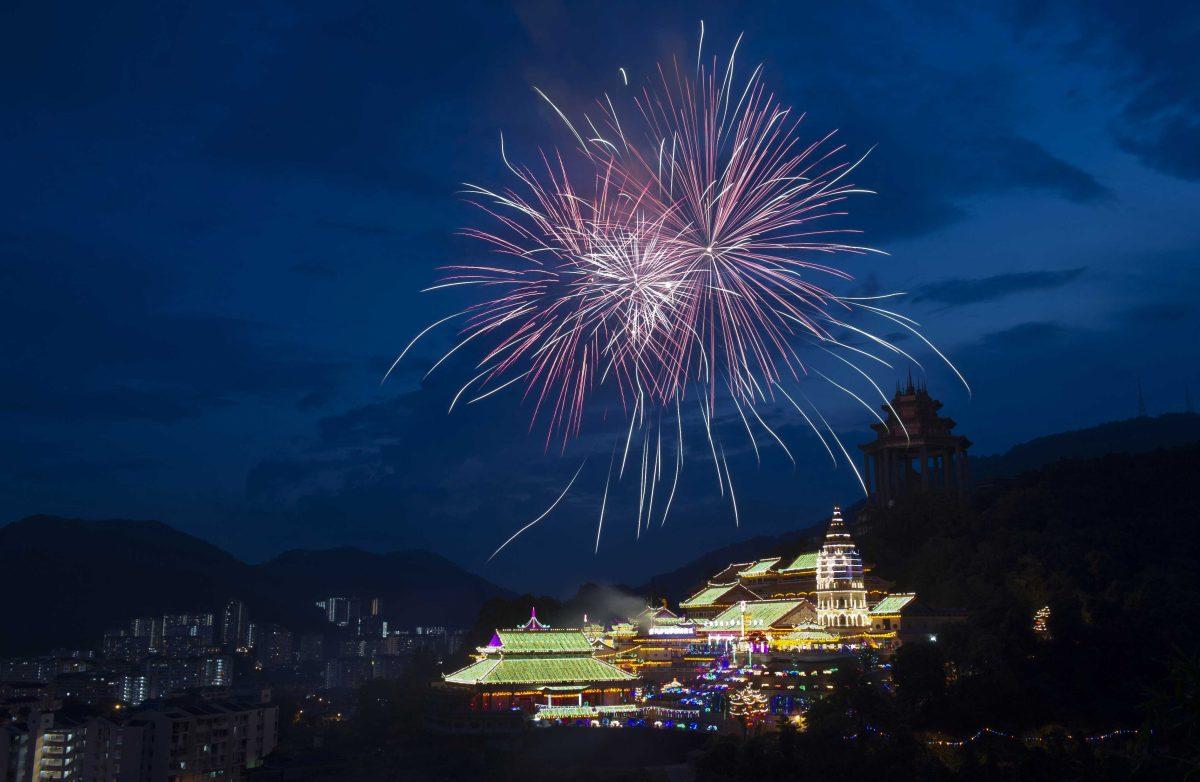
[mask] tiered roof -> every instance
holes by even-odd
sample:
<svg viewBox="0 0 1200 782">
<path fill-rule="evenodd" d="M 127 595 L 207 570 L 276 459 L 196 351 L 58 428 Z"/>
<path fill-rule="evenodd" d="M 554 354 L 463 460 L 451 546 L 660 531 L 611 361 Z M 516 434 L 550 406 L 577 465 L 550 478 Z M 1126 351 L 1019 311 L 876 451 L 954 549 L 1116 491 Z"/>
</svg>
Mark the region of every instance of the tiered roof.
<svg viewBox="0 0 1200 782">
<path fill-rule="evenodd" d="M 710 584 L 679 604 L 682 609 L 710 607 L 728 604 L 722 600 L 734 591 L 749 593 L 753 598 L 758 597 L 737 582 L 722 584 Z"/>
<path fill-rule="evenodd" d="M 924 385 L 914 384 L 910 375 L 906 388 L 901 389 L 898 384 L 893 399 L 881 408 L 886 414 L 886 423 L 874 423 L 870 425 L 877 435 L 876 440 L 859 446 L 861 450 L 870 453 L 888 445 L 901 445 L 908 449 L 923 444 L 959 444 L 964 450 L 973 444 L 965 437 L 953 434 L 956 422 L 952 419 L 938 415 L 943 403 L 932 398 Z"/>
<path fill-rule="evenodd" d="M 580 629 L 551 629 L 531 616 L 531 620 L 520 628 L 497 630 L 488 646 L 479 648 L 481 659 L 444 677 L 446 682 L 475 685 L 539 685 L 543 687 L 589 684 L 635 680 L 633 675 L 595 657 L 593 645 Z"/>
<path fill-rule="evenodd" d="M 898 614 L 916 598 L 915 593 L 898 593 L 896 594 L 888 595 L 870 610 L 870 614 L 875 615 L 891 615 Z"/>
<path fill-rule="evenodd" d="M 729 583 L 737 580 L 740 571 L 750 567 L 755 563 L 752 562 L 746 562 L 742 563 L 733 563 L 711 577 L 710 583 Z"/>
<path fill-rule="evenodd" d="M 726 628 L 742 628 L 744 610 L 746 629 L 767 629 L 777 625 L 803 609 L 812 605 L 805 599 L 782 599 L 780 600 L 769 600 L 747 601 L 731 606 L 707 623 L 706 627 L 713 629 Z"/>
<path fill-rule="evenodd" d="M 795 571 L 815 570 L 817 566 L 818 551 L 803 553 L 796 557 L 790 564 L 777 570 L 782 573 L 787 573 Z"/>
<path fill-rule="evenodd" d="M 749 567 L 739 571 L 738 575 L 742 577 L 753 577 L 764 576 L 770 574 L 773 567 L 781 560 L 780 556 L 756 561 Z"/>
<path fill-rule="evenodd" d="M 496 649 L 506 654 L 523 653 L 551 653 L 574 652 L 591 653 L 593 647 L 581 630 L 574 629 L 552 630 L 497 630 L 488 650 Z"/>
<path fill-rule="evenodd" d="M 589 656 L 563 657 L 489 657 L 445 676 L 447 682 L 466 684 L 514 684 L 543 685 L 553 683 L 592 683 L 634 680 L 633 675 L 612 665 Z"/>
</svg>

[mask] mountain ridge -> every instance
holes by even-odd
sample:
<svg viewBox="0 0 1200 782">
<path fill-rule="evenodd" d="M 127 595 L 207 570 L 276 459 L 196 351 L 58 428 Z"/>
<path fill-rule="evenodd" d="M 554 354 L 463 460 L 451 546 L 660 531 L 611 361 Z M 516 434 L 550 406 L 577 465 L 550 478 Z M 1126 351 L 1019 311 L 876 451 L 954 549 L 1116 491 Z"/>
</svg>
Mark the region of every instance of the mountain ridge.
<svg viewBox="0 0 1200 782">
<path fill-rule="evenodd" d="M 386 618 L 401 625 L 424 624 L 469 625 L 486 599 L 512 592 L 466 570 L 440 554 L 414 549 L 378 554 L 349 546 L 328 550 L 291 550 L 263 563 L 248 564 L 211 543 L 157 520 L 110 519 L 90 520 L 41 514 L 25 517 L 0 527 L 0 572 L 29 591 L 31 599 L 14 600 L 0 620 L 0 654 L 30 653 L 63 646 L 96 647 L 103 632 L 137 616 L 190 611 L 220 612 L 225 601 L 234 598 L 245 601 L 254 621 L 279 622 L 298 632 L 321 629 L 323 621 L 314 600 L 331 595 L 383 599 Z"/>
<path fill-rule="evenodd" d="M 971 471 L 976 484 L 1014 478 L 1023 473 L 1047 467 L 1067 460 L 1100 458 L 1115 453 L 1143 453 L 1200 442 L 1200 414 L 1184 412 L 1130 418 L 1041 436 L 1017 445 L 999 454 L 971 457 Z M 683 599 L 707 581 L 708 577 L 734 562 L 755 560 L 768 556 L 799 554 L 798 548 L 820 534 L 826 519 L 818 519 L 809 526 L 775 536 L 760 536 L 721 547 L 698 557 L 673 570 L 653 576 L 638 586 L 625 588 L 652 599 L 666 597 L 676 600 Z M 853 518 L 866 501 L 861 498 L 854 503 L 842 506 L 847 518 Z"/>
</svg>

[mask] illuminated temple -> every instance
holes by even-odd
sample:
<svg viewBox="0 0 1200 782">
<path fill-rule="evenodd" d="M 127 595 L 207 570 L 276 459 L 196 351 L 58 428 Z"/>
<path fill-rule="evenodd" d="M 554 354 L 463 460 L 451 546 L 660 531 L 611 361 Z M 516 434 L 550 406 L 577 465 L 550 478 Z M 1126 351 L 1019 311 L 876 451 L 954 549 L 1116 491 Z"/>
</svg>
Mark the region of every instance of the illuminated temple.
<svg viewBox="0 0 1200 782">
<path fill-rule="evenodd" d="M 581 629 L 552 629 L 539 622 L 534 613 L 526 624 L 514 629 L 497 629 L 488 646 L 477 648 L 476 662 L 443 677 L 446 683 L 469 688 L 471 694 L 470 709 L 478 711 L 524 710 L 532 711 L 539 707 L 572 706 L 607 706 L 629 702 L 636 679 L 634 674 L 596 658 L 593 644 Z"/>
<path fill-rule="evenodd" d="M 584 621 L 581 629 L 550 628 L 533 615 L 520 627 L 496 630 L 489 644 L 477 649 L 474 662 L 444 677 L 444 686 L 459 693 L 472 714 L 529 715 L 536 720 L 600 722 L 645 711 L 644 688 L 670 690 L 718 671 L 750 668 L 771 676 L 761 688 L 786 687 L 779 695 L 781 713 L 791 713 L 808 695 L 805 688 L 824 688 L 827 677 L 866 646 L 886 655 L 908 638 L 928 636 L 942 623 L 957 618 L 923 608 L 912 593 L 891 593 L 887 582 L 873 576 L 860 555 L 839 509 L 835 507 L 819 549 L 797 555 L 731 564 L 673 610 L 664 604 L 606 627 Z M 802 677 L 800 684 L 775 676 Z M 685 710 L 654 706 L 674 714 Z"/>
<path fill-rule="evenodd" d="M 488 645 L 477 649 L 474 663 L 444 676 L 444 687 L 469 704 L 470 717 L 457 723 L 526 716 L 537 724 L 581 724 L 610 727 L 615 722 L 690 729 L 714 729 L 729 705 L 724 696 L 730 691 L 755 690 L 772 714 L 782 719 L 803 712 L 829 688 L 840 666 L 853 664 L 863 648 L 874 649 L 885 661 L 900 644 L 913 640 L 935 641 L 939 627 L 965 618 L 962 612 L 933 610 L 919 602 L 913 592 L 897 592 L 864 561 L 839 508 L 835 507 L 821 538 L 808 550 L 727 565 L 671 609 L 665 602 L 605 626 L 583 620 L 579 629 L 554 629 L 532 617 L 520 628 L 498 629 Z M 936 415 L 941 404 L 911 383 L 897 392 L 888 424 L 877 428 L 878 440 L 864 447 L 874 475 L 871 505 L 885 504 L 903 492 L 933 490 L 961 491 L 967 480 L 966 452 L 971 442 L 951 433 L 955 422 Z"/>
</svg>

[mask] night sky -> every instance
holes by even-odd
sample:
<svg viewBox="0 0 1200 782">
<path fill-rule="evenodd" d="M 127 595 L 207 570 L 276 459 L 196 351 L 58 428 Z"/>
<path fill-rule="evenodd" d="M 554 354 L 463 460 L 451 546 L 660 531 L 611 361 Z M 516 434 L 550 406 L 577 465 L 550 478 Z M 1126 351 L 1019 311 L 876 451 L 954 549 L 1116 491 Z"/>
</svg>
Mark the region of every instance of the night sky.
<svg viewBox="0 0 1200 782">
<path fill-rule="evenodd" d="M 1139 378 L 1151 413 L 1182 410 L 1185 384 L 1200 396 L 1200 268 L 1200 13 L 1192 3 L 1077 2 L 968 8 L 958 3 L 376 3 L 6 3 L 0 14 L 0 162 L 4 185 L 0 213 L 0 499 L 4 522 L 32 513 L 159 519 L 256 562 L 295 547 L 430 548 L 505 586 L 564 592 L 586 579 L 634 583 L 728 541 L 811 523 L 858 490 L 845 465 L 835 471 L 811 433 L 776 411 L 799 465 L 764 442 L 761 467 L 745 445 L 733 455 L 742 524 L 736 529 L 701 445 L 691 446 L 680 498 L 668 524 L 634 541 L 632 483 L 613 501 L 599 555 L 591 547 L 614 426 L 594 428 L 564 453 L 546 451 L 517 395 L 501 395 L 447 417 L 446 406 L 471 364 L 450 363 L 422 385 L 421 374 L 450 343 L 451 332 L 437 333 L 382 387 L 380 376 L 411 336 L 459 302 L 454 294 L 420 294 L 442 264 L 478 258 L 479 247 L 454 233 L 479 219 L 461 198 L 461 183 L 507 184 L 497 149 L 501 130 L 519 159 L 569 139 L 530 85 L 540 86 L 571 110 L 621 86 L 619 66 L 637 83 L 660 60 L 694 58 L 700 17 L 707 23 L 706 51 L 726 53 L 742 30 L 741 74 L 758 62 L 784 102 L 809 113 L 802 128 L 813 136 L 834 128 L 854 152 L 876 146 L 855 180 L 879 192 L 850 206 L 868 241 L 891 254 L 842 260 L 858 280 L 840 292 L 909 291 L 901 306 L 965 371 L 973 396 L 922 351 L 930 388 L 983 455 L 1035 436 L 1134 415 Z M 814 390 L 848 445 L 866 440 L 868 416 L 851 401 Z M 552 516 L 489 564 L 492 549 L 551 502 L 586 456 L 577 489 Z M 905 370 L 876 376 L 889 390 Z"/>
</svg>

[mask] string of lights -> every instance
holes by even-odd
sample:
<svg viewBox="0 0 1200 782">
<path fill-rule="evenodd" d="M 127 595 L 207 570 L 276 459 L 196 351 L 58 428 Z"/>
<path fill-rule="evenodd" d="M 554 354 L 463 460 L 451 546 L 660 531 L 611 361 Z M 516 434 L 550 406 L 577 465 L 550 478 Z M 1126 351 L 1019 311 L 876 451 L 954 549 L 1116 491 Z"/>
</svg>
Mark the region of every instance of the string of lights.
<svg viewBox="0 0 1200 782">
<path fill-rule="evenodd" d="M 926 739 L 926 745 L 934 746 L 958 748 L 974 742 L 986 735 L 1033 744 L 1043 744 L 1058 738 L 1051 736 L 1021 736 L 985 726 L 972 735 L 963 739 Z M 1068 733 L 1060 736 L 1068 740 L 1097 743 L 1125 736 L 1137 735 L 1141 733 L 1141 729 L 1123 728 L 1103 733 L 1085 736 L 1078 736 Z M 862 732 L 842 737 L 846 741 L 857 740 L 864 733 L 884 737 L 889 734 L 886 732 L 867 725 Z"/>
</svg>

